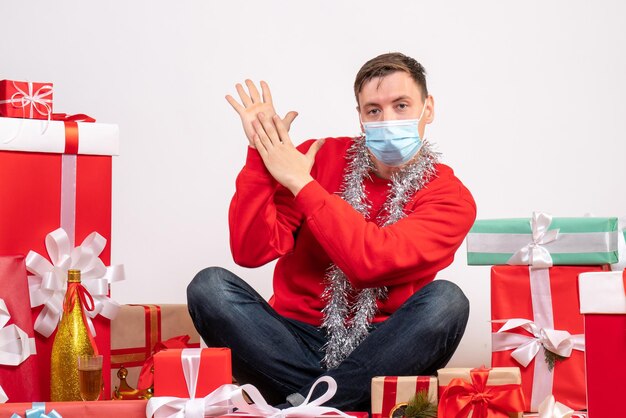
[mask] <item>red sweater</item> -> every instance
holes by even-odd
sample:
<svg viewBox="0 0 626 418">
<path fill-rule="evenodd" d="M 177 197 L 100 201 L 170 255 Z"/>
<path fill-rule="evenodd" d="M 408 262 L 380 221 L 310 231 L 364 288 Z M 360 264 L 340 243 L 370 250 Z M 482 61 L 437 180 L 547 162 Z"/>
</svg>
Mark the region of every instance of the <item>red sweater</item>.
<svg viewBox="0 0 626 418">
<path fill-rule="evenodd" d="M 229 218 L 231 250 L 236 263 L 246 267 L 258 267 L 278 258 L 274 273 L 274 307 L 279 314 L 317 326 L 321 324 L 324 302 L 321 298 L 326 271 L 333 261 L 344 272 L 355 289 L 388 286 L 388 299 L 378 303 L 379 310 L 373 322 L 383 321 L 399 308 L 410 296 L 435 278 L 437 272 L 451 264 L 455 253 L 475 220 L 476 206 L 470 193 L 454 175 L 452 169 L 442 163 L 436 166 L 437 174 L 405 207 L 406 217 L 392 225 L 381 227 L 374 222 L 389 192 L 389 182 L 374 175 L 364 181 L 366 192 L 372 204 L 369 221 L 338 196 L 346 165 L 345 153 L 352 143 L 352 138 L 328 138 L 317 154 L 311 174 L 315 180 L 306 185 L 295 197 L 271 177 L 257 151 L 249 147 L 246 164 L 237 177 L 235 194 L 230 205 Z M 305 153 L 313 142 L 308 141 L 297 147 Z"/>
</svg>

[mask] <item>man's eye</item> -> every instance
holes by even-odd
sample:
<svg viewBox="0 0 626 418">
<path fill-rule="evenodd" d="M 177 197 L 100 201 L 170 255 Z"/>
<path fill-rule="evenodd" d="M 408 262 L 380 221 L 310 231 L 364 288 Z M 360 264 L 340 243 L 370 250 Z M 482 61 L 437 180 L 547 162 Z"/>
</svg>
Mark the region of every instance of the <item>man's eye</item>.
<svg viewBox="0 0 626 418">
<path fill-rule="evenodd" d="M 398 108 L 402 110 L 406 110 L 404 109 L 408 108 L 408 105 L 404 103 L 400 103 L 399 105 L 398 103 Z"/>
<path fill-rule="evenodd" d="M 379 109 L 372 109 L 368 111 L 368 114 L 373 115 L 377 114 L 379 111 Z"/>
</svg>

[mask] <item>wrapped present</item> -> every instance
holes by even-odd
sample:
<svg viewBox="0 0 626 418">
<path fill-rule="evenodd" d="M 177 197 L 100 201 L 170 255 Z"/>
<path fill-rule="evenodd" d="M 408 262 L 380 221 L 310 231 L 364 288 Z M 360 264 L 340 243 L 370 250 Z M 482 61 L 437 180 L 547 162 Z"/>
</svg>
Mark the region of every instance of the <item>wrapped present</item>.
<svg viewBox="0 0 626 418">
<path fill-rule="evenodd" d="M 12 402 L 24 402 L 39 397 L 38 375 L 36 354 L 34 334 L 31 318 L 31 310 L 29 300 L 26 268 L 22 256 L 0 256 L 0 382 L 4 391 L 4 396 L 0 396 L 0 401 L 6 396 Z"/>
<path fill-rule="evenodd" d="M 555 218 L 543 213 L 534 213 L 532 218 L 477 220 L 467 237 L 467 259 L 469 265 L 532 265 L 538 267 L 549 267 L 553 265 L 598 265 L 614 263 L 618 260 L 617 249 L 617 218 L 598 218 L 592 217 L 570 218 Z"/>
<path fill-rule="evenodd" d="M 39 119 L 50 119 L 53 109 L 52 103 L 53 95 L 53 88 L 52 83 L 40 83 L 24 81 L 4 80 L 0 80 L 0 116 L 5 117 Z"/>
<path fill-rule="evenodd" d="M 492 367 L 521 367 L 522 385 L 526 401 L 525 411 L 537 411 L 539 403 L 552 393 L 556 400 L 575 409 L 586 409 L 584 362 L 584 336 L 583 319 L 578 310 L 577 276 L 581 273 L 591 271 L 602 271 L 607 266 L 561 266 L 549 268 L 538 268 L 523 266 L 493 266 L 491 271 L 492 347 Z"/>
<path fill-rule="evenodd" d="M 146 418 L 146 405 L 147 401 L 138 400 L 136 401 L 108 401 L 86 402 L 56 402 L 12 403 L 0 405 L 0 417 L 23 418 L 33 418 L 37 417 L 56 418 L 109 418 L 113 417 L 136 418 Z"/>
<path fill-rule="evenodd" d="M 228 384 L 232 382 L 231 356 L 230 348 L 194 348 L 192 349 L 172 349 L 159 352 L 154 355 L 154 396 L 163 396 L 188 397 L 200 397 L 205 396 L 223 384 Z M 190 373 L 189 370 L 198 375 L 195 390 L 189 393 L 186 376 Z"/>
<path fill-rule="evenodd" d="M 68 254 L 75 246 L 75 242 L 83 242 L 86 248 L 97 249 L 101 262 L 108 266 L 110 262 L 111 209 L 111 155 L 118 153 L 118 129 L 116 125 L 62 121 L 50 121 L 48 128 L 42 136 L 39 125 L 44 122 L 25 119 L 0 118 L 0 226 L 0 254 L 27 254 L 32 251 L 46 258 L 48 254 L 46 236 L 52 231 L 56 232 L 60 225 L 67 233 L 67 241 L 61 237 L 62 247 L 50 242 L 50 246 L 64 251 L 56 255 Z M 31 311 L 35 324 L 39 378 L 37 382 L 42 396 L 34 400 L 48 400 L 50 373 L 49 362 L 53 336 L 45 336 L 37 330 L 37 321 L 46 306 L 40 306 Z M 109 354 L 110 348 L 109 320 L 99 315 L 94 320 L 98 349 L 105 357 L 104 371 L 105 395 L 110 394 Z M 66 267 L 63 260 L 54 256 L 48 266 L 40 265 L 44 270 L 48 268 L 57 271 Z M 41 287 L 37 290 L 55 293 L 57 289 L 46 289 Z M 93 230 L 104 239 L 94 240 Z M 106 246 L 98 248 L 103 241 Z M 36 305 L 40 302 L 31 300 Z M 87 153 L 100 155 L 83 155 Z"/>
<path fill-rule="evenodd" d="M 126 382 L 133 388 L 145 389 L 152 384 L 139 384 L 139 376 L 144 365 L 154 352 L 162 348 L 200 348 L 200 338 L 194 326 L 188 311 L 187 304 L 137 305 L 123 305 L 115 320 L 111 321 L 111 382 L 118 382 L 117 373 L 122 366 L 127 370 Z M 179 344 L 171 344 L 173 338 Z M 185 341 L 181 340 L 185 336 L 189 336 Z M 165 343 L 168 339 L 171 343 Z"/>
<path fill-rule="evenodd" d="M 321 406 L 333 397 L 337 390 L 337 383 L 332 377 L 322 376 L 313 384 L 305 400 L 301 405 L 280 410 L 269 405 L 257 388 L 249 384 L 245 384 L 240 387 L 232 384 L 223 384 L 204 397 L 193 397 L 196 392 L 196 383 L 202 376 L 199 372 L 201 366 L 200 362 L 201 354 L 204 350 L 196 349 L 186 349 L 181 354 L 179 367 L 185 370 L 184 377 L 184 383 L 187 388 L 187 397 L 168 396 L 151 398 L 148 402 L 146 409 L 146 418 L 187 417 L 200 417 L 204 416 L 227 417 L 245 417 L 249 418 L 264 417 L 291 417 L 310 418 L 323 417 L 362 418 L 367 413 L 360 413 L 354 416 L 340 411 L 334 408 Z M 316 386 L 321 383 L 327 383 L 327 391 L 315 399 L 311 399 Z"/>
<path fill-rule="evenodd" d="M 586 384 L 588 400 L 588 411 L 591 418 L 612 418 L 620 415 L 615 411 L 620 411 L 623 407 L 623 396 L 626 391 L 626 382 L 623 378 L 626 374 L 626 361 L 624 355 L 626 351 L 626 270 L 621 271 L 584 273 L 579 276 L 580 311 L 584 314 L 584 320 L 586 343 L 586 350 L 585 355 L 587 379 Z"/>
<path fill-rule="evenodd" d="M 438 416 L 448 418 L 465 418 L 469 417 L 476 418 L 519 418 L 523 417 L 524 398 L 520 383 L 522 378 L 518 367 L 505 367 L 488 369 L 484 368 L 473 369 L 465 368 L 447 368 L 438 370 L 439 396 Z"/>
<path fill-rule="evenodd" d="M 381 377 L 373 377 L 371 385 L 371 406 L 372 418 L 390 418 L 396 416 L 403 416 L 402 410 L 413 396 L 418 392 L 425 392 L 430 402 L 437 405 L 437 378 L 430 376 L 383 376 Z"/>
</svg>

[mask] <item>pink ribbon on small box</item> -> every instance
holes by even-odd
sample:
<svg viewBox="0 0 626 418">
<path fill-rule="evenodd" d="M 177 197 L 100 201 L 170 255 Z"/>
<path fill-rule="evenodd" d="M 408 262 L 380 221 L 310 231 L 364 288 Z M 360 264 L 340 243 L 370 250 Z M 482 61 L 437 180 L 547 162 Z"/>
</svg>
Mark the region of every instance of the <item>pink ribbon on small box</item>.
<svg viewBox="0 0 626 418">
<path fill-rule="evenodd" d="M 52 95 L 53 91 L 53 87 L 49 84 L 45 84 L 34 92 L 33 82 L 27 81 L 27 91 L 22 90 L 15 81 L 12 81 L 13 85 L 17 92 L 12 95 L 10 99 L 0 100 L 0 104 L 9 103 L 15 108 L 21 108 L 23 113 L 23 118 L 27 117 L 26 110 L 29 109 L 28 117 L 32 119 L 36 113 L 45 117 L 50 120 L 52 112 L 52 99 L 46 98 Z"/>
<path fill-rule="evenodd" d="M 253 416 L 257 417 L 276 418 L 298 417 L 311 418 L 328 413 L 345 418 L 355 418 L 334 408 L 320 406 L 325 402 L 332 398 L 336 392 L 337 386 L 335 380 L 328 376 L 322 376 L 314 384 L 304 402 L 299 406 L 280 410 L 269 405 L 255 386 L 246 383 L 240 387 L 230 384 L 223 385 L 208 395 L 202 398 L 195 398 L 195 394 L 200 366 L 202 349 L 197 349 L 183 349 L 181 353 L 181 363 L 190 398 L 166 397 L 152 397 L 148 402 L 146 408 L 146 417 L 151 418 L 202 418 L 208 416 L 218 416 L 230 414 L 240 417 Z M 325 382 L 329 385 L 326 393 L 314 400 L 310 401 L 314 388 L 321 382 Z M 244 396 L 244 391 L 253 402 L 249 405 Z M 233 413 L 234 407 L 238 410 Z"/>
</svg>

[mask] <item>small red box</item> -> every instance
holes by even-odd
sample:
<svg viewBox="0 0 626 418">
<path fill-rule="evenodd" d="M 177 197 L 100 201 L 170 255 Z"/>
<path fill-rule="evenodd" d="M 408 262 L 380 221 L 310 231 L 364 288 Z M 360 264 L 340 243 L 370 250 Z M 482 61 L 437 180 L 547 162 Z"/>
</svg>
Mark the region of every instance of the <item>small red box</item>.
<svg viewBox="0 0 626 418">
<path fill-rule="evenodd" d="M 5 117 L 39 119 L 48 119 L 52 113 L 53 88 L 52 83 L 39 83 L 23 81 L 5 80 L 0 80 L 0 116 Z"/>
<path fill-rule="evenodd" d="M 170 349 L 154 354 L 154 396 L 172 396 L 182 398 L 190 398 L 184 375 L 181 360 L 182 349 Z M 203 348 L 201 352 L 200 363 L 195 398 L 204 397 L 222 385 L 232 383 L 231 352 L 229 348 Z"/>
</svg>

